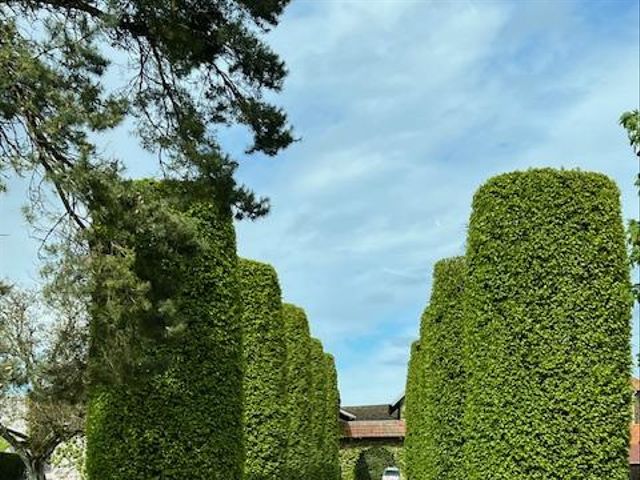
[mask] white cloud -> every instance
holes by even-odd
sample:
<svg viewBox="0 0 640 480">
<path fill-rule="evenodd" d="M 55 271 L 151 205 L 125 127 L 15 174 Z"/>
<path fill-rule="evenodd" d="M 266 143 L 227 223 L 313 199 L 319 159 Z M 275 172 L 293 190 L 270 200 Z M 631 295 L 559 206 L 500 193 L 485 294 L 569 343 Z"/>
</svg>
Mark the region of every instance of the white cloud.
<svg viewBox="0 0 640 480">
<path fill-rule="evenodd" d="M 240 173 L 260 191 L 261 184 L 267 185 L 274 204 L 272 216 L 257 223 L 238 226 L 240 251 L 276 265 L 286 297 L 307 309 L 314 332 L 338 358 L 343 398 L 347 403 L 388 401 L 403 387 L 409 344 L 398 347 L 396 340 L 417 335 L 419 316 L 428 298 L 432 264 L 440 258 L 463 253 L 465 232 L 473 191 L 492 174 L 541 164 L 603 170 L 624 186 L 625 203 L 633 197 L 633 164 L 622 132 L 616 124 L 618 114 L 638 103 L 638 42 L 628 40 L 636 28 L 631 11 L 603 38 L 580 5 L 552 2 L 526 2 L 521 7 L 505 2 L 454 2 L 328 1 L 296 5 L 273 37 L 275 47 L 286 59 L 291 71 L 282 99 L 304 141 L 292 147 L 271 170 L 260 170 L 260 177 L 251 176 L 252 168 L 244 165 Z"/>
</svg>

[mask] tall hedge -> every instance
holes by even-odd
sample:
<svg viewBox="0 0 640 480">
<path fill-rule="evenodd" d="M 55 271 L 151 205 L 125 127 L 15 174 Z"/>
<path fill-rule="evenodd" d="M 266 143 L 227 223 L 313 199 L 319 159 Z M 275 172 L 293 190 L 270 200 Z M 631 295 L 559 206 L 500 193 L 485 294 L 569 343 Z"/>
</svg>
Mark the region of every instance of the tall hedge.
<svg viewBox="0 0 640 480">
<path fill-rule="evenodd" d="M 312 473 L 308 480 L 325 480 L 324 464 L 324 455 L 326 426 L 326 402 L 328 387 L 328 373 L 322 343 L 317 338 L 312 338 L 309 353 L 309 361 L 311 365 L 312 376 L 311 399 L 311 420 L 308 428 L 311 434 L 312 444 L 312 448 L 308 453 L 308 457 L 311 464 Z"/>
<path fill-rule="evenodd" d="M 340 448 L 339 442 L 341 433 L 339 419 L 340 397 L 337 379 L 337 374 L 334 357 L 331 354 L 325 353 L 324 357 L 327 374 L 327 386 L 325 398 L 324 421 L 325 425 L 324 434 L 322 462 L 323 476 L 323 480 L 337 480 L 341 479 L 339 450 Z"/>
<path fill-rule="evenodd" d="M 244 348 L 245 369 L 244 380 L 244 411 L 246 440 L 246 456 L 244 474 L 244 480 L 261 480 L 278 477 L 283 470 L 287 440 L 287 429 L 285 404 L 286 374 L 286 350 L 285 327 L 282 312 L 281 293 L 276 273 L 272 266 L 253 261 L 240 259 L 239 264 L 239 273 L 243 310 Z"/>
<path fill-rule="evenodd" d="M 419 377 L 410 390 L 410 412 L 407 420 L 410 433 L 408 457 L 412 478 L 423 480 L 443 480 L 464 478 L 463 449 L 464 376 L 462 358 L 463 301 L 465 274 L 465 264 L 462 256 L 438 261 L 434 268 L 432 292 L 429 305 L 421 317 L 420 351 L 412 365 L 410 375 Z"/>
<path fill-rule="evenodd" d="M 171 233 L 151 229 L 135 231 L 130 237 L 135 253 L 135 273 L 150 284 L 149 298 L 153 307 L 126 321 L 154 326 L 159 340 L 168 327 L 172 330 L 171 338 L 148 343 L 146 350 L 148 364 L 167 362 L 158 372 L 143 373 L 118 386 L 106 384 L 93 389 L 87 424 L 87 467 L 90 480 L 200 479 L 204 480 L 241 479 L 243 466 L 242 359 L 242 338 L 234 229 L 230 212 L 214 201 L 215 193 L 204 187 L 191 183 L 136 182 L 130 185 L 141 198 L 160 202 L 160 206 L 194 231 L 195 242 L 187 248 L 178 243 L 160 251 L 156 246 L 160 238 Z M 99 346 L 106 326 L 93 318 L 92 343 Z M 97 287 L 95 294 L 95 303 L 106 302 Z M 170 316 L 175 324 L 163 325 L 164 316 Z M 97 225 L 106 231 L 110 225 Z"/>
<path fill-rule="evenodd" d="M 416 340 L 411 345 L 405 393 L 404 420 L 405 418 L 406 431 L 404 444 L 405 450 L 407 476 L 409 479 L 418 478 L 419 466 L 421 464 L 420 457 L 422 453 L 420 449 L 420 435 L 422 431 L 423 418 L 418 415 L 422 413 L 420 391 L 421 391 L 420 382 L 422 378 L 421 374 L 420 344 L 420 340 Z"/>
<path fill-rule="evenodd" d="M 468 235 L 464 357 L 466 370 L 465 453 L 467 479 L 597 479 L 626 480 L 628 476 L 628 442 L 630 414 L 630 283 L 618 187 L 602 174 L 541 169 L 502 175 L 490 180 L 475 194 Z"/>
<path fill-rule="evenodd" d="M 314 441 L 311 431 L 313 401 L 312 396 L 313 374 L 310 361 L 311 343 L 308 322 L 304 312 L 301 308 L 288 304 L 283 304 L 283 315 L 285 323 L 285 337 L 287 344 L 287 387 L 286 398 L 288 425 L 287 429 L 288 439 L 285 457 L 286 468 L 283 477 L 292 480 L 307 480 L 313 477 L 313 465 L 311 461 L 314 445 Z"/>
</svg>

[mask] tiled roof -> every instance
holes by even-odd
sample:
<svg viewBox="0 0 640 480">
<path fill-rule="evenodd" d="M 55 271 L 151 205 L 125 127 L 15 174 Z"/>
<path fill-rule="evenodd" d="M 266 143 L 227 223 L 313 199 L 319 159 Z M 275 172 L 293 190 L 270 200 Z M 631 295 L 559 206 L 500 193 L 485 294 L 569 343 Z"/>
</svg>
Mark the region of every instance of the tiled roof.
<svg viewBox="0 0 640 480">
<path fill-rule="evenodd" d="M 354 421 L 342 423 L 343 431 L 343 438 L 361 439 L 362 438 L 403 438 L 405 435 L 405 424 L 403 420 L 370 420 L 368 421 Z"/>
</svg>

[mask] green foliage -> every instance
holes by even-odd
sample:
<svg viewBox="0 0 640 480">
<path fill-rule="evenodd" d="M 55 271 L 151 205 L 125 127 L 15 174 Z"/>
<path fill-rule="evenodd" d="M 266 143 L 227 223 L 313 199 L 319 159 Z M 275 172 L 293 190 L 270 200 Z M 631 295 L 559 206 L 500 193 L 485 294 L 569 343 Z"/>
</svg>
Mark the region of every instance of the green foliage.
<svg viewBox="0 0 640 480">
<path fill-rule="evenodd" d="M 370 444 L 360 444 L 357 446 L 346 446 L 340 449 L 339 456 L 341 475 L 341 480 L 357 480 L 357 474 L 358 466 L 366 465 L 366 459 L 361 461 L 361 457 L 371 450 L 378 451 L 383 449 L 387 452 L 380 454 L 387 459 L 389 454 L 393 457 L 393 461 L 387 466 L 395 466 L 400 469 L 403 480 L 410 477 L 405 477 L 405 448 L 401 446 L 393 446 L 389 445 L 381 446 L 378 444 L 368 443 Z M 370 473 L 363 468 L 362 475 L 370 475 Z"/>
<path fill-rule="evenodd" d="M 467 248 L 467 280 L 465 284 L 464 364 L 467 377 L 465 408 L 465 458 L 467 479 L 627 479 L 630 408 L 630 284 L 617 186 L 606 177 L 595 173 L 541 169 L 502 175 L 489 180 L 474 196 Z"/>
<path fill-rule="evenodd" d="M 0 452 L 0 479 L 5 480 L 23 480 L 25 473 L 25 467 L 23 462 L 19 456 L 15 454 L 4 453 Z"/>
<path fill-rule="evenodd" d="M 396 465 L 400 470 L 402 480 L 406 480 L 406 456 L 406 450 L 403 445 L 403 447 L 396 447 L 391 450 L 394 454 Z"/>
<path fill-rule="evenodd" d="M 313 478 L 313 464 L 311 463 L 314 445 L 315 445 L 311 427 L 313 419 L 312 409 L 314 405 L 312 398 L 313 372 L 309 359 L 311 344 L 308 322 L 304 311 L 298 307 L 288 304 L 283 304 L 283 315 L 285 323 L 285 336 L 287 343 L 287 393 L 286 397 L 288 417 L 288 439 L 286 455 L 286 478 L 292 480 L 308 480 Z"/>
<path fill-rule="evenodd" d="M 640 110 L 636 109 L 636 110 L 625 112 L 621 115 L 619 122 L 622 127 L 627 131 L 628 136 L 630 145 L 635 149 L 640 149 Z M 640 153 L 640 150 L 637 152 Z"/>
<path fill-rule="evenodd" d="M 326 394 L 328 390 L 326 364 L 324 360 L 324 353 L 321 341 L 313 337 L 311 341 L 308 359 L 311 365 L 312 378 L 311 391 L 311 420 L 308 427 L 312 442 L 312 449 L 307 453 L 311 466 L 311 475 L 308 479 L 323 480 L 324 476 L 323 467 L 323 451 L 325 438 L 326 418 Z"/>
<path fill-rule="evenodd" d="M 405 439 L 404 444 L 407 463 L 406 468 L 407 474 L 409 479 L 419 478 L 421 463 L 422 451 L 418 448 L 420 443 L 421 438 L 425 433 L 422 428 L 423 420 L 421 413 L 423 413 L 420 392 L 422 391 L 421 380 L 425 377 L 421 375 L 422 360 L 420 357 L 421 350 L 420 345 L 420 339 L 412 343 L 408 367 L 408 371 L 405 392 L 405 399 L 404 414 L 406 429 Z"/>
<path fill-rule="evenodd" d="M 462 362 L 463 299 L 465 272 L 464 258 L 457 257 L 437 262 L 434 268 L 432 292 L 429 305 L 422 316 L 419 346 L 413 345 L 412 350 L 407 397 L 407 425 L 408 433 L 406 441 L 410 478 L 425 480 L 443 480 L 464 478 L 463 451 L 463 431 L 462 420 L 464 404 L 464 377 Z"/>
<path fill-rule="evenodd" d="M 9 444 L 2 438 L 0 438 L 0 452 L 4 452 L 5 451 L 9 448 Z"/>
<path fill-rule="evenodd" d="M 94 337 L 99 337 L 101 342 L 94 342 L 91 368 L 93 381 L 119 383 L 158 367 L 163 370 L 167 360 L 158 358 L 161 352 L 156 345 L 178 339 L 184 331 L 188 317 L 176 310 L 174 297 L 183 285 L 174 281 L 192 258 L 208 248 L 201 233 L 202 221 L 190 214 L 189 198 L 206 210 L 208 202 L 213 202 L 212 212 L 218 211 L 222 219 L 228 210 L 216 200 L 219 193 L 202 182 L 196 183 L 137 181 L 120 183 L 115 196 L 113 189 L 105 187 L 90 203 L 94 224 L 84 236 L 93 249 L 88 259 L 90 281 L 88 287 Z M 154 355 L 148 355 L 147 349 L 154 349 Z M 170 348 L 165 352 L 170 356 Z"/>
<path fill-rule="evenodd" d="M 344 447 L 340 449 L 339 456 L 341 476 L 341 480 L 355 480 L 355 468 L 359 458 L 364 449 L 356 446 L 352 446 L 350 447 Z"/>
<path fill-rule="evenodd" d="M 339 450 L 339 442 L 341 433 L 340 429 L 339 416 L 340 398 L 337 380 L 337 373 L 333 356 L 327 353 L 324 354 L 327 374 L 327 385 L 325 398 L 324 421 L 324 436 L 322 448 L 322 480 L 340 480 Z"/>
<path fill-rule="evenodd" d="M 78 475 L 80 480 L 87 480 L 86 467 L 86 447 L 84 437 L 77 437 L 69 441 L 61 444 L 60 444 L 51 456 L 51 465 L 60 468 L 72 468 Z"/>
<path fill-rule="evenodd" d="M 11 286 L 7 284 L 2 281 L 0 281 L 0 297 L 1 297 L 9 293 L 11 289 Z"/>
<path fill-rule="evenodd" d="M 636 154 L 640 156 L 640 110 L 634 110 L 623 113 L 620 118 L 620 125 L 626 130 L 630 144 Z M 633 265 L 637 268 L 640 264 L 640 224 L 637 219 L 630 219 L 628 229 L 628 241 L 630 248 L 630 259 Z M 635 285 L 634 290 L 636 301 L 640 301 L 640 285 Z M 640 175 L 639 173 L 635 183 L 636 187 L 640 188 Z"/>
<path fill-rule="evenodd" d="M 284 305 L 289 347 L 288 370 L 292 376 L 288 386 L 289 434 L 287 472 L 293 478 L 303 478 L 307 480 L 336 480 L 340 477 L 339 456 L 339 393 L 337 387 L 337 376 L 333 356 L 324 353 L 322 344 L 318 339 L 310 338 L 306 318 L 303 311 L 290 305 Z"/>
<path fill-rule="evenodd" d="M 127 310 L 115 317 L 110 314 L 111 285 L 98 276 L 95 280 L 92 338 L 97 386 L 93 388 L 87 427 L 87 478 L 99 480 L 193 479 L 212 480 L 241 479 L 244 460 L 242 404 L 242 338 L 234 231 L 229 209 L 217 204 L 211 191 L 195 183 L 165 183 L 141 182 L 131 185 L 142 200 L 158 196 L 165 200 L 163 206 L 176 220 L 181 233 L 190 232 L 189 241 L 172 245 L 163 225 L 143 225 L 128 236 L 107 221 L 96 225 L 96 239 L 108 238 L 114 232 L 127 240 L 124 244 L 131 248 L 132 271 L 148 286 L 148 306 Z M 97 354 L 104 343 L 113 347 L 112 339 L 120 332 L 140 331 L 148 341 L 138 344 L 133 373 L 120 382 L 103 381 L 101 362 L 113 356 Z M 104 251 L 114 257 L 120 250 Z M 107 275 L 107 282 L 115 277 Z"/>
<path fill-rule="evenodd" d="M 380 480 L 385 469 L 386 468 L 396 466 L 396 461 L 394 455 L 386 447 L 375 447 L 366 450 L 360 455 L 355 468 L 355 480 Z"/>
<path fill-rule="evenodd" d="M 281 294 L 276 272 L 271 266 L 253 261 L 240 259 L 239 264 L 239 278 L 243 310 L 244 350 L 245 371 L 244 378 L 244 407 L 246 454 L 244 473 L 244 480 L 260 480 L 278 477 L 284 465 L 285 452 L 287 440 L 287 414 L 285 410 L 286 368 L 286 346 L 284 320 L 282 314 Z"/>
</svg>

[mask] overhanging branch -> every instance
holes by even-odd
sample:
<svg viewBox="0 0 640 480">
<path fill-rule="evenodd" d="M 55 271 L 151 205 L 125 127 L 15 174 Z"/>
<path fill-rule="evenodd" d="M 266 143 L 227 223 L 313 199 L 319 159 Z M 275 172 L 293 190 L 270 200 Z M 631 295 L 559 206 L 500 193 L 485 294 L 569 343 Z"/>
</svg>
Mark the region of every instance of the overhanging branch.
<svg viewBox="0 0 640 480">
<path fill-rule="evenodd" d="M 8 427 L 1 422 L 0 423 L 0 435 L 16 452 L 24 450 L 26 445 L 28 441 L 28 437 L 24 434 Z"/>
</svg>

